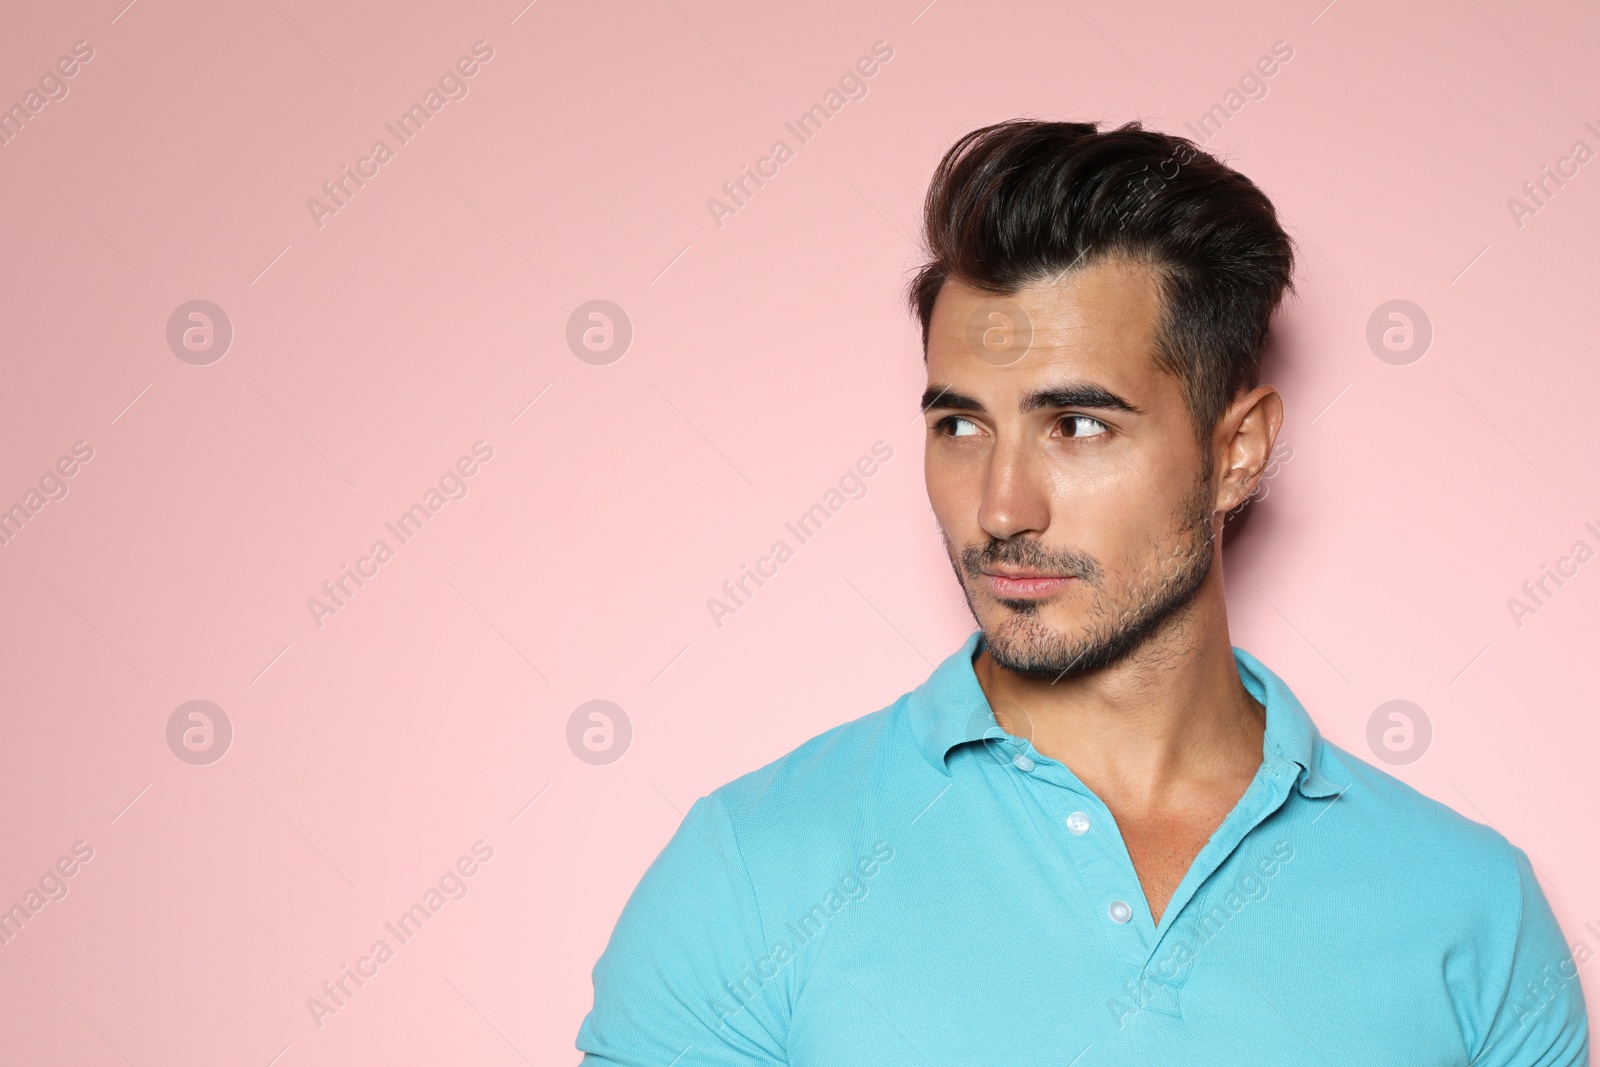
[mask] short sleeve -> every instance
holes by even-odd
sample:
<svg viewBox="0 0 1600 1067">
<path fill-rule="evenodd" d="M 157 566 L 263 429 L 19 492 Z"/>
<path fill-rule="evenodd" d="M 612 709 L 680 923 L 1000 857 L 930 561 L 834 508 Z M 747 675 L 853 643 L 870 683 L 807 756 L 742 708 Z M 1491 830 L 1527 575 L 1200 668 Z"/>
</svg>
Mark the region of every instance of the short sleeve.
<svg viewBox="0 0 1600 1067">
<path fill-rule="evenodd" d="M 1520 913 L 1507 983 L 1499 1006 L 1480 1050 L 1471 1062 L 1474 1067 L 1588 1067 L 1588 1023 L 1578 969 L 1581 963 L 1567 947 L 1567 943 L 1524 851 L 1514 848 L 1520 886 Z"/>
<path fill-rule="evenodd" d="M 579 1028 L 576 1045 L 583 1054 L 582 1067 L 743 1067 L 785 1063 L 786 1022 L 781 1009 L 780 971 L 765 940 L 756 895 L 742 858 L 726 806 L 715 792 L 696 801 L 630 896 L 592 973 L 595 1002 Z"/>
</svg>

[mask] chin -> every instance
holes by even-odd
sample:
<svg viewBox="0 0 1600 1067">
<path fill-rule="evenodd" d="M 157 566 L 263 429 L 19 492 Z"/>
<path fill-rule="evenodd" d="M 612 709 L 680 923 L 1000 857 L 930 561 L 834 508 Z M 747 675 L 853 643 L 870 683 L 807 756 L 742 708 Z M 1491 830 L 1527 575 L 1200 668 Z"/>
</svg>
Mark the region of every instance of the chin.
<svg viewBox="0 0 1600 1067">
<path fill-rule="evenodd" d="M 1057 649 L 1074 645 L 1083 636 L 1080 627 L 1073 625 L 1056 625 L 1048 618 L 1044 604 L 1030 602 L 1027 610 L 998 609 L 980 624 L 987 646 L 999 645 L 1004 650 L 1026 658 L 1028 653 L 1043 649 Z"/>
</svg>

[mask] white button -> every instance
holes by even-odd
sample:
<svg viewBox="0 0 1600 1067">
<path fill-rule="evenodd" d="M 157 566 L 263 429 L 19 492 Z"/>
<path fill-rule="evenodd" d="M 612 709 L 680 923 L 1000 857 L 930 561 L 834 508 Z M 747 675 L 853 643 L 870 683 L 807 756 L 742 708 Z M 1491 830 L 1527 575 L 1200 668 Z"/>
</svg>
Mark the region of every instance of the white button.
<svg viewBox="0 0 1600 1067">
<path fill-rule="evenodd" d="M 1119 924 L 1127 923 L 1132 918 L 1132 909 L 1126 902 L 1118 900 L 1112 902 L 1108 909 L 1108 914 L 1113 921 Z"/>
<path fill-rule="evenodd" d="M 1020 770 L 1025 771 L 1031 771 L 1035 766 L 1034 761 L 1024 753 L 1018 753 L 1012 760 L 1013 764 Z"/>
<path fill-rule="evenodd" d="M 1075 811 L 1068 816 L 1066 820 L 1067 828 L 1074 834 L 1080 835 L 1086 833 L 1089 829 L 1091 824 L 1087 815 L 1080 811 Z"/>
</svg>

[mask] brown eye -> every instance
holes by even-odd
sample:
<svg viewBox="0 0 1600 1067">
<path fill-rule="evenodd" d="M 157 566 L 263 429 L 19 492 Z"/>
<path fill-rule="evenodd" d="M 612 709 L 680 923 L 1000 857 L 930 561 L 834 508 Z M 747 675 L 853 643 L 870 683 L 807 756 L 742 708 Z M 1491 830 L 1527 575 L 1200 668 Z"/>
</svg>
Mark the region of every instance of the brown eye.
<svg viewBox="0 0 1600 1067">
<path fill-rule="evenodd" d="M 1088 416 L 1078 415 L 1069 415 L 1062 418 L 1061 425 L 1069 429 L 1064 435 L 1069 437 L 1080 438 L 1098 436 L 1108 431 L 1108 427 L 1101 421 Z"/>
<path fill-rule="evenodd" d="M 976 425 L 972 421 L 959 416 L 947 416 L 936 423 L 934 427 L 935 432 L 947 436 L 968 436 L 975 435 L 978 431 Z"/>
</svg>

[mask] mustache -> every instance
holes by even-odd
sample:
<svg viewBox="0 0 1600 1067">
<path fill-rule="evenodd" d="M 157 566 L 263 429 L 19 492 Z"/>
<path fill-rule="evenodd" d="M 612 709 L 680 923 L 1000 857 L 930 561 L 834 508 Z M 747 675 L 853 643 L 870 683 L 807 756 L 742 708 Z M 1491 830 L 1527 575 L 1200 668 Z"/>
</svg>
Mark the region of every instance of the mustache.
<svg viewBox="0 0 1600 1067">
<path fill-rule="evenodd" d="M 970 577 L 977 578 L 987 569 L 999 565 L 1030 570 L 1045 574 L 1073 576 L 1098 584 L 1102 570 L 1097 560 L 1085 553 L 1072 550 L 1049 551 L 1035 540 L 991 540 L 985 544 L 965 547 L 959 554 L 963 569 Z"/>
</svg>

